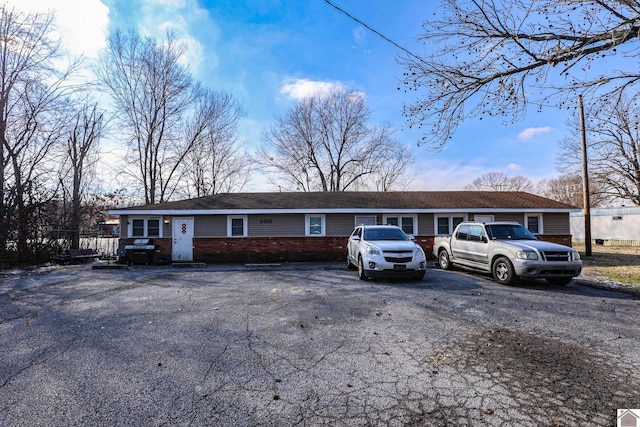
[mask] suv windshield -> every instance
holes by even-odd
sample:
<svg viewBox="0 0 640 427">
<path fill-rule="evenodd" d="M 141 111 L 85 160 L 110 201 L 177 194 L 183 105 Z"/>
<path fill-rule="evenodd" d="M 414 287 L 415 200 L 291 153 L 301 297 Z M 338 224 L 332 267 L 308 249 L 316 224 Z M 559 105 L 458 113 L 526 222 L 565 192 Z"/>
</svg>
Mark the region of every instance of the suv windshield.
<svg viewBox="0 0 640 427">
<path fill-rule="evenodd" d="M 517 224 L 498 224 L 496 225 L 487 225 L 486 229 L 490 239 L 495 240 L 507 239 L 514 240 L 537 240 L 537 237 L 533 235 L 530 231 L 521 225 Z"/>
<path fill-rule="evenodd" d="M 390 227 L 386 228 L 364 229 L 364 240 L 369 241 L 385 240 L 398 241 L 405 241 L 409 240 L 408 236 L 399 228 L 394 228 Z"/>
</svg>

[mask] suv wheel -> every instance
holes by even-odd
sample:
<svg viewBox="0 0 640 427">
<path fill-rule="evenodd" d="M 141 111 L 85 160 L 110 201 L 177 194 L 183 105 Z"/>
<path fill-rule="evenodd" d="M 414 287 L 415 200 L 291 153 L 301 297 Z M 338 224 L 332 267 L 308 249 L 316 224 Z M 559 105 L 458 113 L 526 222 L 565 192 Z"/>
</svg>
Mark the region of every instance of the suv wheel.
<svg viewBox="0 0 640 427">
<path fill-rule="evenodd" d="M 365 272 L 363 261 L 361 256 L 359 256 L 358 261 L 358 274 L 360 279 L 363 280 L 367 280 L 369 279 Z"/>
<path fill-rule="evenodd" d="M 504 257 L 499 257 L 494 263 L 492 269 L 493 276 L 498 283 L 505 285 L 514 285 L 518 283 L 518 278 L 515 274 L 513 266 L 509 260 Z"/>
</svg>

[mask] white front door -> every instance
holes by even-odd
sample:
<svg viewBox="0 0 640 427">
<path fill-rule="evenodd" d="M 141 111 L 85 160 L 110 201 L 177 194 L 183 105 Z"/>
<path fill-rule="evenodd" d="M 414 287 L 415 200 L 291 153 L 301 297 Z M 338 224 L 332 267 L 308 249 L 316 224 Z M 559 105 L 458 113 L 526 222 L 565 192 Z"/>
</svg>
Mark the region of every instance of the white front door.
<svg viewBox="0 0 640 427">
<path fill-rule="evenodd" d="M 182 261 L 184 262 L 193 261 L 193 247 L 194 225 L 194 217 L 173 217 L 173 227 L 172 236 L 173 240 L 172 249 L 172 261 Z"/>
</svg>

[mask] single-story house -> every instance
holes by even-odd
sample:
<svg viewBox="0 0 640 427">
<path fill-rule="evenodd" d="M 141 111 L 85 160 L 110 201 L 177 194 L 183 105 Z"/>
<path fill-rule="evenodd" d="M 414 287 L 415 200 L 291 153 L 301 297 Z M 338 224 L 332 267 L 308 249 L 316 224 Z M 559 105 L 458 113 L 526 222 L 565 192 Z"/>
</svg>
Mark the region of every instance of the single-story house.
<svg viewBox="0 0 640 427">
<path fill-rule="evenodd" d="M 610 246 L 640 246 L 640 207 L 633 206 L 631 207 L 596 208 L 590 210 L 590 218 L 591 240 L 599 244 Z M 584 243 L 585 235 L 584 211 L 578 211 L 570 213 L 570 227 L 572 235 L 577 242 Z"/>
<path fill-rule="evenodd" d="M 429 255 L 435 236 L 450 234 L 458 223 L 465 220 L 487 221 L 517 221 L 543 239 L 571 245 L 569 214 L 580 209 L 566 204 L 524 192 L 464 191 L 404 191 L 399 192 L 296 192 L 232 193 L 211 195 L 200 198 L 111 210 L 109 214 L 120 215 L 120 245 L 132 244 L 135 239 L 148 238 L 154 240 L 156 261 L 241 262 L 271 262 L 336 261 L 345 259 L 347 238 L 357 224 L 395 224 L 414 237 Z"/>
</svg>

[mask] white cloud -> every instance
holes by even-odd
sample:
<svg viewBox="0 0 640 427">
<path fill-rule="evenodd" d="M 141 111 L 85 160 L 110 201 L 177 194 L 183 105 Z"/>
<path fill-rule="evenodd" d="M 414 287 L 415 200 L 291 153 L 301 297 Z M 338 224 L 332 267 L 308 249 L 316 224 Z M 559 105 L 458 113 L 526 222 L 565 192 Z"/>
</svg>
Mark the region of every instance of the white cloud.
<svg viewBox="0 0 640 427">
<path fill-rule="evenodd" d="M 529 140 L 538 135 L 550 132 L 552 128 L 548 126 L 544 126 L 546 127 L 531 127 L 524 130 L 518 135 L 518 139 L 522 141 L 526 141 Z"/>
<path fill-rule="evenodd" d="M 196 1 L 190 0 L 141 0 L 141 6 L 142 16 L 139 17 L 138 31 L 143 35 L 153 37 L 160 41 L 165 39 L 168 30 L 174 32 L 179 40 L 187 46 L 187 53 L 182 59 L 183 65 L 188 65 L 198 73 L 203 66 L 204 50 L 201 42 L 191 35 L 191 29 L 195 26 L 206 26 L 213 37 L 217 37 L 218 29 L 210 19 L 206 10 L 200 7 Z M 207 68 L 218 66 L 218 58 L 210 53 L 206 56 Z"/>
<path fill-rule="evenodd" d="M 353 34 L 354 42 L 359 45 L 365 42 L 366 36 L 366 31 L 363 27 L 359 27 L 353 30 Z"/>
<path fill-rule="evenodd" d="M 518 164 L 514 163 L 510 163 L 507 165 L 507 169 L 511 171 L 517 171 L 522 170 L 522 166 Z"/>
<path fill-rule="evenodd" d="M 280 93 L 286 95 L 290 98 L 297 100 L 300 100 L 313 95 L 326 93 L 334 89 L 343 89 L 345 85 L 339 82 L 317 81 L 306 79 L 289 79 L 281 88 Z"/>
<path fill-rule="evenodd" d="M 64 47 L 74 56 L 83 55 L 90 58 L 96 57 L 98 53 L 106 44 L 109 21 L 109 8 L 98 0 L 9 0 L 5 2 L 8 6 L 27 13 L 38 12 L 45 13 L 52 10 L 55 14 L 55 22 L 58 34 L 62 41 Z"/>
<path fill-rule="evenodd" d="M 410 190 L 423 191 L 455 191 L 462 190 L 464 186 L 470 183 L 475 179 L 488 171 L 476 162 L 465 163 L 454 160 L 448 160 L 440 158 L 429 158 L 425 157 L 418 161 L 416 166 L 421 172 L 417 179 L 410 184 Z"/>
</svg>

